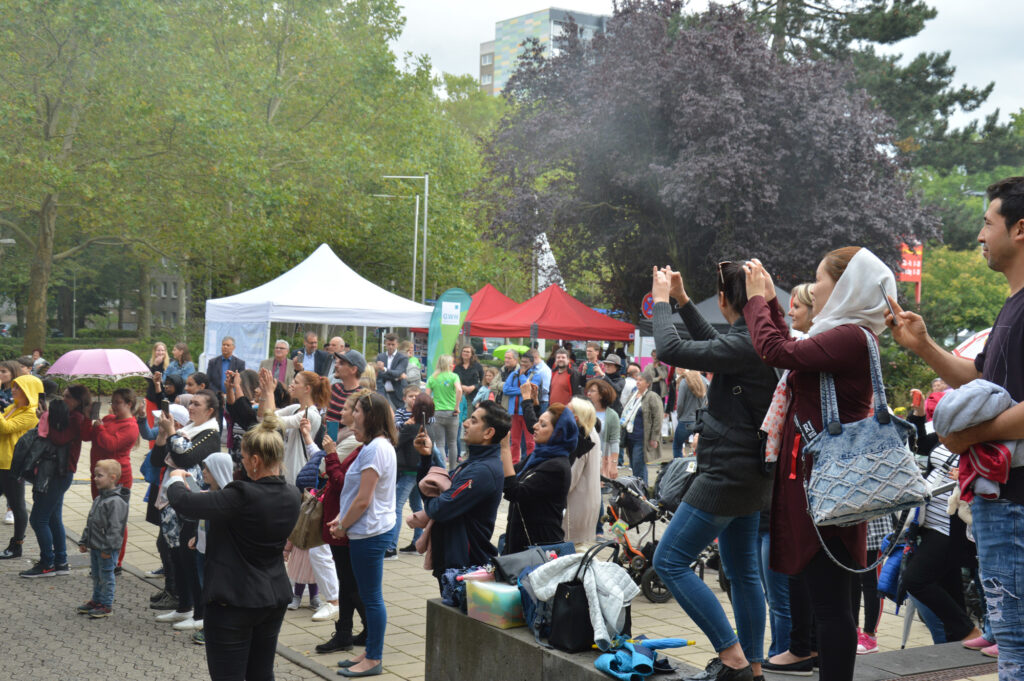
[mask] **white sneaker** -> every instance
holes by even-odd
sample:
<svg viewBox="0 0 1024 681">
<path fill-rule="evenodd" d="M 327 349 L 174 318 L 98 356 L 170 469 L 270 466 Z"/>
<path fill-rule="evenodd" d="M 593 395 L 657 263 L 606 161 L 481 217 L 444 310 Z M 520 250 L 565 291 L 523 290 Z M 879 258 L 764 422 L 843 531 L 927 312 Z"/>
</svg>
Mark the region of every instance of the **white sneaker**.
<svg viewBox="0 0 1024 681">
<path fill-rule="evenodd" d="M 339 616 L 339 607 L 326 601 L 316 612 L 312 617 L 312 621 L 330 621 L 337 620 Z"/>
<path fill-rule="evenodd" d="M 174 623 L 173 625 L 173 629 L 183 631 L 199 630 L 203 628 L 203 620 L 196 620 L 191 617 L 190 618 Z"/>
<path fill-rule="evenodd" d="M 15 521 L 14 520 L 13 511 L 9 509 L 7 511 L 3 521 L 4 524 L 9 525 L 13 525 Z"/>
<path fill-rule="evenodd" d="M 191 619 L 194 611 L 189 611 L 185 612 L 169 611 L 155 617 L 156 621 L 163 623 L 175 623 Z"/>
<path fill-rule="evenodd" d="M 301 600 L 301 596 L 293 596 L 292 601 L 288 604 L 287 609 L 290 610 L 297 610 L 300 606 Z"/>
</svg>

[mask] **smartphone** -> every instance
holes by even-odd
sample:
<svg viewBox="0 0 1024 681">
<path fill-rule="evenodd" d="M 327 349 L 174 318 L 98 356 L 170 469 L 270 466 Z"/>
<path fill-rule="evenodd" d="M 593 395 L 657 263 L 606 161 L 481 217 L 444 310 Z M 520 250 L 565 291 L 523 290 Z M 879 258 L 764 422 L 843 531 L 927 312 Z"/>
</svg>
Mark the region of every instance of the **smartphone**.
<svg viewBox="0 0 1024 681">
<path fill-rule="evenodd" d="M 427 422 L 425 411 L 422 411 L 420 417 L 420 427 L 423 432 L 426 432 Z"/>
<path fill-rule="evenodd" d="M 893 317 L 894 325 L 898 323 L 898 319 L 896 315 L 896 312 L 891 303 L 887 294 L 883 283 L 879 281 L 879 287 L 886 305 Z"/>
<path fill-rule="evenodd" d="M 101 405 L 98 399 L 92 403 L 91 407 L 90 420 L 95 421 L 100 419 L 100 411 Z"/>
<path fill-rule="evenodd" d="M 921 391 L 913 388 L 912 393 L 912 407 L 919 407 L 921 404 L 923 399 L 923 395 Z"/>
<path fill-rule="evenodd" d="M 160 407 L 164 415 L 169 417 L 170 415 L 169 406 L 170 408 L 170 402 L 166 399 L 162 399 L 160 405 Z"/>
<path fill-rule="evenodd" d="M 194 477 L 190 475 L 186 475 L 183 479 L 186 485 L 191 492 L 201 492 L 201 488 L 198 482 Z"/>
</svg>

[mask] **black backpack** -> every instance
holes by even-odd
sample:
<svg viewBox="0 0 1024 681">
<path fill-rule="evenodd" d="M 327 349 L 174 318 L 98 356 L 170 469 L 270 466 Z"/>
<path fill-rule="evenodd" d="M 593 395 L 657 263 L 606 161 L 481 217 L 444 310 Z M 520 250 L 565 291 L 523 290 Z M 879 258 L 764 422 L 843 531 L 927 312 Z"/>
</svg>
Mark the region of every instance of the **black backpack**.
<svg viewBox="0 0 1024 681">
<path fill-rule="evenodd" d="M 68 446 L 56 444 L 44 437 L 39 436 L 37 428 L 33 428 L 23 434 L 16 443 L 12 455 L 11 472 L 18 477 L 33 484 L 33 491 L 41 494 L 45 494 L 52 479 L 66 476 L 69 471 Z"/>
</svg>

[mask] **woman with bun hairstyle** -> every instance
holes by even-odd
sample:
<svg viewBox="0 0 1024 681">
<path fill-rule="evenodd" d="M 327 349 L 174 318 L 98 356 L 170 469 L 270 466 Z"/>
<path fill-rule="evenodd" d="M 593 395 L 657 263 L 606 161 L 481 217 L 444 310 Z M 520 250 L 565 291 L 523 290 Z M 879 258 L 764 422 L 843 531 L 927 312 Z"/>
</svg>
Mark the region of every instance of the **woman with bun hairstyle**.
<svg viewBox="0 0 1024 681">
<path fill-rule="evenodd" d="M 259 371 L 259 381 L 261 392 L 258 414 L 262 418 L 269 413 L 276 413 L 284 433 L 285 451 L 282 463 L 282 473 L 287 481 L 294 484 L 297 475 L 308 459 L 299 429 L 302 418 L 309 420 L 311 432 L 315 435 L 319 430 L 321 422 L 320 410 L 326 408 L 330 400 L 330 385 L 328 379 L 311 371 L 303 371 L 296 374 L 287 390 L 294 403 L 278 410 L 275 402 L 274 391 L 277 383 L 270 371 L 264 368 Z"/>
<path fill-rule="evenodd" d="M 279 432 L 280 422 L 274 413 L 268 413 L 260 424 L 244 434 L 241 444 L 242 464 L 248 479 L 232 481 L 224 489 L 194 494 L 183 483 L 187 473 L 182 469 L 171 470 L 167 496 L 171 506 L 184 516 L 207 521 L 207 539 L 202 600 L 206 610 L 203 624 L 208 671 L 212 680 L 273 679 L 273 667 L 281 625 L 292 594 L 283 559 L 284 546 L 297 521 L 300 503 L 299 490 L 292 484 L 288 484 L 281 473 L 284 444 Z"/>
</svg>

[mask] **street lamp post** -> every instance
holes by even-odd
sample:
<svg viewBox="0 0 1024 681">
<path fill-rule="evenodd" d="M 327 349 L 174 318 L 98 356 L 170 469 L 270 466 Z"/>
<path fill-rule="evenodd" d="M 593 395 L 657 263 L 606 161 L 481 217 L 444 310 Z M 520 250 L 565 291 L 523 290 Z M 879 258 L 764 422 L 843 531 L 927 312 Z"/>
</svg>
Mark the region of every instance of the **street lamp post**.
<svg viewBox="0 0 1024 681">
<path fill-rule="evenodd" d="M 417 176 L 408 176 L 388 175 L 382 176 L 386 179 L 405 179 L 424 180 L 424 186 L 423 241 L 422 264 L 422 276 L 421 291 L 423 304 L 426 304 L 426 276 L 427 254 L 428 232 L 429 192 L 429 173 Z"/>
</svg>

